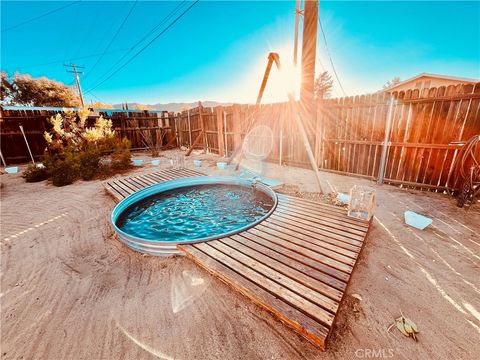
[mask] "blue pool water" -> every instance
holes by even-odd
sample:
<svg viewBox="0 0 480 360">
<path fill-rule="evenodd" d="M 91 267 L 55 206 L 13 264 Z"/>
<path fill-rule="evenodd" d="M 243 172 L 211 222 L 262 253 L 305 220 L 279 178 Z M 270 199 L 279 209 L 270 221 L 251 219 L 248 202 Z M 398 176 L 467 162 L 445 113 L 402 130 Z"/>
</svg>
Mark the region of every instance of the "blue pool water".
<svg viewBox="0 0 480 360">
<path fill-rule="evenodd" d="M 124 210 L 119 216 L 115 224 L 120 229 L 129 235 L 148 240 L 169 241 L 194 240 L 231 232 L 246 226 L 258 220 L 267 214 L 274 205 L 274 200 L 261 191 L 257 191 L 243 186 L 214 184 L 189 186 L 167 191 L 148 197 L 135 203 Z"/>
</svg>

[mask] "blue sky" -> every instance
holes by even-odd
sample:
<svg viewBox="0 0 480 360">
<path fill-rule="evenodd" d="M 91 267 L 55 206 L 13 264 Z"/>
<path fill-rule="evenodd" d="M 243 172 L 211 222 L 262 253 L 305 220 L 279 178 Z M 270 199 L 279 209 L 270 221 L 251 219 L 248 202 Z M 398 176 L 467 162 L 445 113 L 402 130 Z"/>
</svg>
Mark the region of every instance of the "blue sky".
<svg viewBox="0 0 480 360">
<path fill-rule="evenodd" d="M 269 51 L 278 51 L 284 61 L 290 61 L 293 45 L 294 1 L 228 1 L 200 1 L 163 35 L 110 79 L 98 85 L 112 70 L 112 66 L 135 44 L 180 3 L 171 1 L 138 1 L 124 25 L 104 56 L 97 62 L 132 7 L 133 2 L 83 0 L 76 3 L 55 1 L 45 2 L 1 1 L 1 68 L 11 73 L 18 71 L 35 76 L 46 76 L 70 84 L 74 79 L 63 67 L 62 62 L 74 62 L 85 67 L 85 74 L 81 78 L 84 91 L 96 87 L 84 96 L 88 100 L 118 103 L 124 101 L 148 103 L 208 100 L 254 103 Z M 475 78 L 480 78 L 480 5 L 477 1 L 465 2 L 431 1 L 427 2 L 401 1 L 379 2 L 320 1 L 320 15 L 332 57 L 345 92 L 350 95 L 376 91 L 388 80 L 396 76 L 405 79 L 423 72 L 429 72 Z M 265 102 L 287 99 L 279 75 L 272 72 L 272 81 L 265 92 Z M 324 69 L 332 71 L 323 40 L 319 32 L 317 73 Z M 123 59 L 128 59 L 164 27 L 160 28 Z M 23 22 L 64 6 L 61 10 L 19 26 Z M 342 92 L 336 80 L 334 94 L 341 96 Z M 185 3 L 181 9 L 188 7 L 191 3 Z"/>
</svg>

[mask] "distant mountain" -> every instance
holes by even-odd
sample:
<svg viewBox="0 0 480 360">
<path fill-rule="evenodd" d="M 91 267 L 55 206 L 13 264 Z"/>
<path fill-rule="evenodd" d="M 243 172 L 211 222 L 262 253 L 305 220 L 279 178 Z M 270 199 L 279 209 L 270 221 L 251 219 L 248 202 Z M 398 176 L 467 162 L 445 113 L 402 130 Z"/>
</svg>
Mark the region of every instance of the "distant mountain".
<svg viewBox="0 0 480 360">
<path fill-rule="evenodd" d="M 161 104 L 163 103 L 152 104 L 128 103 L 128 108 L 133 111 L 137 106 L 142 107 L 146 107 L 154 109 L 152 110 L 157 110 L 173 112 L 179 112 L 183 109 L 188 108 L 188 109 L 197 107 L 199 102 L 192 102 L 190 103 L 169 103 Z M 204 107 L 227 106 L 232 105 L 232 103 L 224 103 L 213 101 L 205 101 L 201 103 Z M 122 109 L 123 104 L 113 104 L 114 109 Z"/>
</svg>

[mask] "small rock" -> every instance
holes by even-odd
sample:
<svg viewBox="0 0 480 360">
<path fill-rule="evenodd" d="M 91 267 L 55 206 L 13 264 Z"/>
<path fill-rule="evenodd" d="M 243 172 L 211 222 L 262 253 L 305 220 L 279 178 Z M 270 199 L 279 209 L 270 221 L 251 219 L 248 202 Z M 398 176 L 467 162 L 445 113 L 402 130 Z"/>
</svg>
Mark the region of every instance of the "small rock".
<svg viewBox="0 0 480 360">
<path fill-rule="evenodd" d="M 359 300 L 360 301 L 362 301 L 362 297 L 358 294 L 354 293 L 356 294 L 352 294 L 351 296 Z"/>
</svg>

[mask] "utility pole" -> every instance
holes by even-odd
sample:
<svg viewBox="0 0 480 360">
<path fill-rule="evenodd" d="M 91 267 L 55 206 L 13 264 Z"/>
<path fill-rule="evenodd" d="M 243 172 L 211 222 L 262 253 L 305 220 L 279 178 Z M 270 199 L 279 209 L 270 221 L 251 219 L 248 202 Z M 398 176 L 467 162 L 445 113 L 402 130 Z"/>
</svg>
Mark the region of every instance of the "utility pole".
<svg viewBox="0 0 480 360">
<path fill-rule="evenodd" d="M 318 12 L 318 0 L 304 0 L 304 19 L 303 28 L 302 51 L 302 67 L 301 82 L 300 101 L 305 112 L 305 117 L 308 122 L 315 123 L 316 118 L 314 92 L 315 71 L 316 55 Z"/>
<path fill-rule="evenodd" d="M 300 10 L 300 4 L 301 0 L 296 0 L 295 11 L 295 25 L 294 46 L 294 56 L 293 63 L 295 68 L 297 65 L 298 43 L 299 25 L 300 16 L 304 13 Z"/>
<path fill-rule="evenodd" d="M 79 74 L 83 74 L 83 72 L 78 72 L 77 68 L 85 69 L 81 66 L 78 66 L 75 64 L 72 63 L 68 65 L 66 64 L 63 65 L 68 68 L 73 69 L 73 71 L 71 70 L 67 70 L 67 72 L 76 74 L 75 75 L 75 79 L 77 86 L 80 99 L 82 107 L 85 107 L 83 95 L 81 87 L 80 82 Z"/>
</svg>

